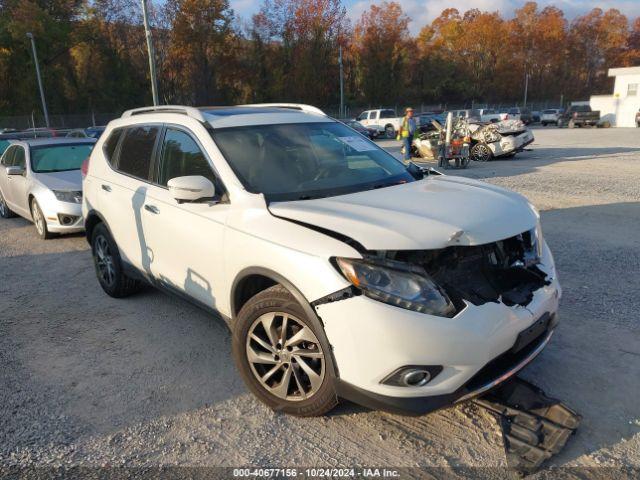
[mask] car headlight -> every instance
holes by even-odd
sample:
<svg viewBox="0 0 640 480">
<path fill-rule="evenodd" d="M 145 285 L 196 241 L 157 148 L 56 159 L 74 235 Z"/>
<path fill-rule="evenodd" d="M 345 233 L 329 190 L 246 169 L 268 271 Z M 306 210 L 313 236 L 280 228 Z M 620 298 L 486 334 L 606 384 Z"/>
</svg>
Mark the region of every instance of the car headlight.
<svg viewBox="0 0 640 480">
<path fill-rule="evenodd" d="M 365 295 L 373 299 L 389 304 L 418 312 L 451 318 L 455 315 L 456 309 L 446 293 L 432 281 L 422 269 L 416 268 L 410 268 L 404 269 L 397 265 L 383 265 L 359 259 L 336 258 L 336 262 L 343 275 L 356 287 L 362 290 Z"/>
<path fill-rule="evenodd" d="M 79 204 L 82 203 L 82 191 L 58 191 L 54 190 L 53 192 L 56 198 L 60 201 Z"/>
</svg>

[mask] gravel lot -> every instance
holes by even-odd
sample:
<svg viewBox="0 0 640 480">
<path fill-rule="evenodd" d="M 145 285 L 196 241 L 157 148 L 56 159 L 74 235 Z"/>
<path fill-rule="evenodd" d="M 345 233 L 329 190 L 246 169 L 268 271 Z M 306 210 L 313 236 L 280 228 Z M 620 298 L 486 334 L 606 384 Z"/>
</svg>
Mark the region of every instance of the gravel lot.
<svg viewBox="0 0 640 480">
<path fill-rule="evenodd" d="M 223 466 L 392 466 L 485 467 L 506 465 L 497 423 L 486 412 L 470 404 L 418 418 L 401 417 L 344 404 L 326 418 L 300 419 L 274 414 L 246 392 L 230 357 L 230 339 L 223 322 L 184 302 L 150 289 L 123 301 L 106 297 L 95 279 L 88 247 L 82 235 L 40 242 L 32 225 L 22 219 L 0 220 L 0 465 L 156 466 L 160 465 Z M 453 173 L 481 179 L 522 192 L 543 211 L 543 231 L 555 255 L 565 295 L 561 309 L 561 325 L 551 344 L 523 375 L 585 416 L 581 429 L 552 464 L 570 466 L 640 466 L 640 183 L 640 131 L 627 129 L 591 130 L 548 129 L 537 129 L 533 151 L 520 154 L 515 159 L 471 165 L 469 169 Z M 397 142 L 385 141 L 381 144 L 397 154 Z"/>
</svg>

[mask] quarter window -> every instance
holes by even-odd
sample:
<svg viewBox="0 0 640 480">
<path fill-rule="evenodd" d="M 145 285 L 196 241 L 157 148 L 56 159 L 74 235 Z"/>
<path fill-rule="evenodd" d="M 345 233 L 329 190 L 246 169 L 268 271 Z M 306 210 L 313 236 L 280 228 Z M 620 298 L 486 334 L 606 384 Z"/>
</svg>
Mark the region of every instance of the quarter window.
<svg viewBox="0 0 640 480">
<path fill-rule="evenodd" d="M 123 129 L 117 129 L 113 130 L 109 137 L 105 142 L 103 148 L 107 161 L 111 162 L 119 141 L 122 135 Z"/>
<path fill-rule="evenodd" d="M 149 180 L 151 161 L 156 141 L 159 131 L 159 126 L 141 126 L 128 128 L 122 141 L 118 162 L 118 170 L 129 175 L 145 180 Z"/>
<path fill-rule="evenodd" d="M 177 177 L 198 175 L 203 176 L 215 184 L 216 180 L 212 170 L 206 158 L 196 142 L 189 134 L 179 130 L 168 128 L 165 133 L 158 183 L 161 185 L 166 186 L 169 180 Z"/>
</svg>

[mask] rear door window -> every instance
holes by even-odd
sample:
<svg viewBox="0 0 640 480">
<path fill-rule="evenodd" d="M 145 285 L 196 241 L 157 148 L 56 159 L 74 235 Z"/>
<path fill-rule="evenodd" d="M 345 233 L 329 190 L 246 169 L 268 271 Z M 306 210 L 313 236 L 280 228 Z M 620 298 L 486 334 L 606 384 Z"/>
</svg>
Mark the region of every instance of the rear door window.
<svg viewBox="0 0 640 480">
<path fill-rule="evenodd" d="M 150 180 L 152 158 L 160 129 L 159 126 L 138 125 L 128 128 L 122 141 L 117 166 L 118 170 L 124 173 L 147 181 Z"/>
</svg>

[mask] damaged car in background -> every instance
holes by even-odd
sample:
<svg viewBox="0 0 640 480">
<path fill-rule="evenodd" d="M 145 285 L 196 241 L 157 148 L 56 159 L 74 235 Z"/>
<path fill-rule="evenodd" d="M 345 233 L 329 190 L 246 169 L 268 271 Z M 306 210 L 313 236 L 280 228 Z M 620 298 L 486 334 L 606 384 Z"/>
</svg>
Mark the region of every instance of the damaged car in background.
<svg viewBox="0 0 640 480">
<path fill-rule="evenodd" d="M 477 122 L 469 122 L 468 126 L 471 136 L 471 158 L 476 161 L 488 161 L 495 158 L 499 158 L 512 157 L 523 150 L 534 141 L 534 135 L 521 120 L 504 120 L 499 122 L 487 124 Z"/>
<path fill-rule="evenodd" d="M 534 140 L 534 135 L 521 120 L 506 120 L 490 123 L 471 121 L 461 117 L 454 116 L 451 125 L 449 140 L 452 145 L 461 144 L 469 145 L 471 159 L 477 161 L 487 161 L 497 158 L 509 158 L 526 149 Z M 424 159 L 437 159 L 442 158 L 442 147 L 445 142 L 446 126 L 433 119 L 427 129 L 427 124 L 421 123 L 421 132 L 412 144 L 412 156 Z"/>
</svg>

